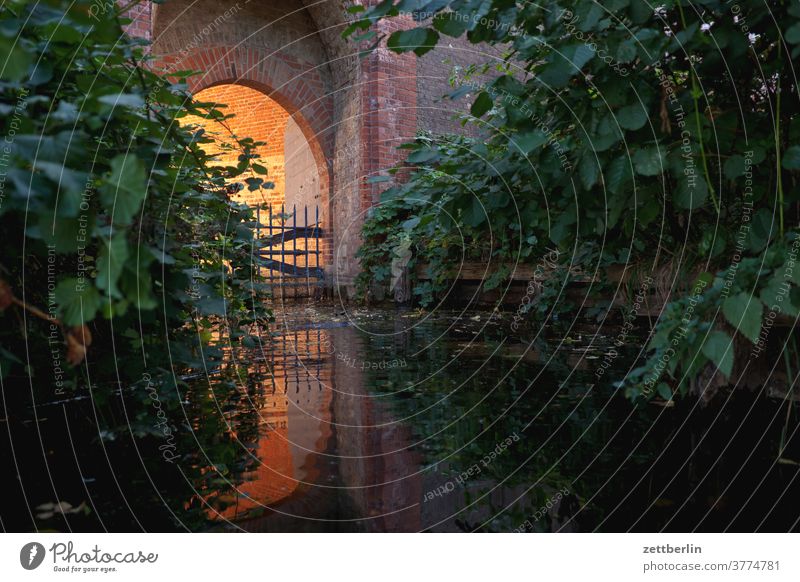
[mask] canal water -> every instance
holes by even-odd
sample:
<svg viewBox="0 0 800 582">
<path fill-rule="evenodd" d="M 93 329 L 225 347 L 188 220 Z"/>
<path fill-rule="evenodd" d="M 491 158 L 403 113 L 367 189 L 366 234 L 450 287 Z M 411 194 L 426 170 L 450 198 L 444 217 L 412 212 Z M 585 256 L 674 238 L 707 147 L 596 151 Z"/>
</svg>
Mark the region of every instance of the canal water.
<svg viewBox="0 0 800 582">
<path fill-rule="evenodd" d="M 233 503 L 220 519 L 224 526 L 252 531 L 568 531 L 789 529 L 797 511 L 781 512 L 792 503 L 797 466 L 776 462 L 785 415 L 779 403 L 747 394 L 725 399 L 713 406 L 655 404 L 633 407 L 614 385 L 629 370 L 642 346 L 635 338 L 614 358 L 608 374 L 597 371 L 607 365 L 611 340 L 589 324 L 513 332 L 502 314 L 358 309 L 342 312 L 320 307 L 278 309 L 273 341 L 265 348 L 263 359 L 273 363 L 267 394 L 256 403 L 261 417 L 256 466 L 244 475 Z"/>
<path fill-rule="evenodd" d="M 798 444 L 793 405 L 747 392 L 720 395 L 709 405 L 694 400 L 633 406 L 616 386 L 640 355 L 641 343 L 633 334 L 610 362 L 608 355 L 614 330 L 574 323 L 511 331 L 509 314 L 436 310 L 432 313 L 398 309 L 345 309 L 324 304 L 278 305 L 273 325 L 226 352 L 225 365 L 184 381 L 176 400 L 157 403 L 170 413 L 173 439 L 152 432 L 155 400 L 120 387 L 120 404 L 104 408 L 79 395 L 65 401 L 37 402 L 28 416 L 9 418 L 25 501 L 3 513 L 10 530 L 170 530 L 407 532 L 422 531 L 784 531 L 797 528 Z M 26 455 L 46 458 L 45 469 L 18 461 Z"/>
</svg>

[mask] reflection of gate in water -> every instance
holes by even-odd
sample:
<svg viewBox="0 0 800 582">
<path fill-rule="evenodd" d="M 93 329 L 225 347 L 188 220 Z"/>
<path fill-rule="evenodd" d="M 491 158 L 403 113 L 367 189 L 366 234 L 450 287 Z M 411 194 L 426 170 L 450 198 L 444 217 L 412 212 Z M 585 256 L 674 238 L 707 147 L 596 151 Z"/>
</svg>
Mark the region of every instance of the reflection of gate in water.
<svg viewBox="0 0 800 582">
<path fill-rule="evenodd" d="M 279 212 L 270 204 L 264 208 L 256 207 L 256 230 L 257 239 L 254 254 L 260 266 L 261 281 L 270 285 L 274 294 L 284 296 L 311 296 L 314 291 L 322 287 L 324 276 L 324 272 L 321 265 L 322 247 L 321 242 L 323 234 L 320 223 L 319 206 L 303 206 L 299 208 L 294 204 L 289 212 L 282 204 Z"/>
<path fill-rule="evenodd" d="M 326 459 L 320 455 L 332 434 L 329 419 L 332 394 L 329 388 L 332 381 L 330 354 L 326 348 L 330 343 L 326 332 L 309 327 L 305 329 L 283 330 L 261 346 L 263 357 L 248 364 L 248 371 L 259 380 L 249 391 L 249 396 L 242 404 L 248 413 L 255 412 L 258 416 L 258 429 L 257 440 L 251 447 L 255 465 L 250 472 L 241 475 L 241 483 L 228 501 L 230 505 L 217 516 L 226 519 L 240 519 L 255 511 L 267 509 L 287 499 L 306 483 L 319 481 L 319 475 L 326 470 Z"/>
</svg>

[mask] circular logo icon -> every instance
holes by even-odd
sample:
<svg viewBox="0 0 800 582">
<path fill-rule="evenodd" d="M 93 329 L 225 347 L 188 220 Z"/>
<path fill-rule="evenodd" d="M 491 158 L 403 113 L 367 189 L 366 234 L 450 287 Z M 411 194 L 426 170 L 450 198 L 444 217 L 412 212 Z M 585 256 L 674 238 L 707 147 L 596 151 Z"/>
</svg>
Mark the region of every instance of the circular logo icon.
<svg viewBox="0 0 800 582">
<path fill-rule="evenodd" d="M 23 568 L 27 570 L 33 570 L 40 566 L 44 559 L 46 554 L 44 546 L 42 544 L 35 542 L 30 542 L 23 546 L 20 552 L 20 562 Z"/>
</svg>

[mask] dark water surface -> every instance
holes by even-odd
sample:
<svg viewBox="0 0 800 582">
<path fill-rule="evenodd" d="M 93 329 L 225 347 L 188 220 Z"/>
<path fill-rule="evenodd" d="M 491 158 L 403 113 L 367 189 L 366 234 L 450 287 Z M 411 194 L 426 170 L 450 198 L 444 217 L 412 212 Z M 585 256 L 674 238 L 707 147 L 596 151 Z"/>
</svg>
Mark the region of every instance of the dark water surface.
<svg viewBox="0 0 800 582">
<path fill-rule="evenodd" d="M 748 393 L 723 394 L 706 407 L 693 400 L 633 407 L 615 387 L 642 349 L 635 338 L 619 352 L 603 375 L 597 376 L 612 340 L 586 324 L 509 333 L 508 318 L 479 313 L 362 310 L 336 314 L 331 307 L 298 305 L 276 309 L 277 322 L 251 346 L 230 351 L 226 370 L 191 380 L 178 401 L 163 404 L 175 416 L 175 440 L 143 436 L 153 424 L 153 409 L 140 407 L 135 419 L 126 418 L 126 390 L 120 390 L 120 405 L 97 406 L 86 393 L 64 402 L 27 402 L 29 413 L 6 414 L 5 464 L 20 475 L 9 497 L 16 502 L 1 513 L 5 529 L 110 530 L 226 529 L 256 531 L 690 531 L 784 531 L 797 528 L 798 454 L 794 412 L 783 402 Z M 27 508 L 67 500 L 66 511 Z M 102 427 L 122 424 L 133 428 L 104 432 Z M 26 397 L 16 395 L 17 411 Z"/>
</svg>

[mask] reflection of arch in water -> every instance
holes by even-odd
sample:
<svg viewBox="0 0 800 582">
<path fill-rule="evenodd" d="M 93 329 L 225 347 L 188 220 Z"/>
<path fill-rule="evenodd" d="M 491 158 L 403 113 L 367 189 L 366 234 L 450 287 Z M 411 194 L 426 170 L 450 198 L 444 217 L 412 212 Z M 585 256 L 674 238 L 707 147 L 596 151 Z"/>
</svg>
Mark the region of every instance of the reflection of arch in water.
<svg viewBox="0 0 800 582">
<path fill-rule="evenodd" d="M 360 366 L 335 355 L 353 349 L 358 354 L 360 338 L 353 328 L 332 328 L 324 331 L 317 329 L 283 333 L 268 356 L 276 361 L 274 387 L 281 391 L 285 388 L 288 399 L 288 434 L 294 474 L 301 484 L 288 496 L 273 504 L 276 511 L 267 511 L 264 516 L 248 516 L 242 509 L 258 506 L 241 495 L 238 514 L 226 513 L 226 518 L 236 514 L 243 520 L 238 524 L 248 531 L 284 531 L 329 529 L 333 531 L 421 531 L 422 476 L 417 470 L 421 462 L 418 452 L 405 449 L 413 439 L 409 427 L 393 423 L 391 413 L 369 396 Z M 270 468 L 263 466 L 248 477 L 266 481 L 273 479 Z M 239 489 L 246 495 L 262 494 L 246 483 Z M 261 442 L 278 450 L 282 445 L 276 438 Z"/>
<path fill-rule="evenodd" d="M 299 515 L 309 514 L 316 509 L 306 506 L 306 495 L 311 487 L 303 484 L 324 483 L 330 473 L 329 458 L 319 454 L 328 450 L 333 433 L 330 422 L 332 392 L 329 388 L 332 379 L 330 366 L 326 361 L 330 356 L 323 348 L 325 336 L 319 329 L 283 333 L 264 348 L 270 365 L 252 364 L 249 371 L 255 376 L 263 378 L 249 398 L 241 401 L 246 413 L 256 412 L 259 419 L 258 441 L 253 452 L 258 461 L 253 470 L 241 476 L 242 482 L 234 493 L 230 506 L 220 514 L 230 520 L 246 518 L 251 511 L 283 506 L 283 502 L 298 493 L 299 505 L 293 504 Z"/>
</svg>

